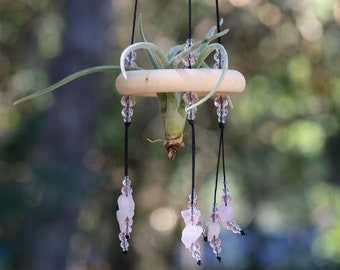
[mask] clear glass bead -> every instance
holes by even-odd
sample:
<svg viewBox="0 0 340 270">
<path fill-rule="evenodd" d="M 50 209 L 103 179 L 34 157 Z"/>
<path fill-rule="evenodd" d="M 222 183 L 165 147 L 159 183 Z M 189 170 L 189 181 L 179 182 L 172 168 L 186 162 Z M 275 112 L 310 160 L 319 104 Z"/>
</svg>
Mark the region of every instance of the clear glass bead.
<svg viewBox="0 0 340 270">
<path fill-rule="evenodd" d="M 215 98 L 214 103 L 215 107 L 220 108 L 226 108 L 228 105 L 228 101 L 226 97 L 222 96 L 219 96 Z"/>
<path fill-rule="evenodd" d="M 190 92 L 186 92 L 183 96 L 183 100 L 187 105 L 191 105 L 197 102 L 198 101 L 198 97 L 196 93 L 189 91 Z"/>
<path fill-rule="evenodd" d="M 121 105 L 125 107 L 131 107 L 135 106 L 136 102 L 134 97 L 130 96 L 123 96 L 121 99 Z"/>
<path fill-rule="evenodd" d="M 218 118 L 218 122 L 221 123 L 225 123 L 225 120 L 228 114 L 228 108 L 227 110 L 228 102 L 227 98 L 226 98 L 222 96 L 219 96 L 215 98 L 214 103 L 215 107 L 217 107 L 216 113 L 217 113 Z"/>
<path fill-rule="evenodd" d="M 131 122 L 131 121 L 133 114 L 133 110 L 131 108 L 127 109 L 128 108 L 123 108 L 121 112 L 122 115 L 124 119 L 124 122 Z"/>
<path fill-rule="evenodd" d="M 121 245 L 120 245 L 123 250 L 123 251 L 127 251 L 129 246 L 129 242 L 126 240 L 125 240 L 121 242 Z"/>
<path fill-rule="evenodd" d="M 214 67 L 215 69 L 219 69 L 223 68 L 224 64 L 224 61 L 222 56 L 220 50 L 216 50 L 216 53 L 214 55 L 214 59 L 216 63 L 215 62 Z"/>
<path fill-rule="evenodd" d="M 225 120 L 228 114 L 228 110 L 225 108 L 221 109 L 219 107 L 216 111 L 218 118 L 218 122 L 223 123 L 225 123 Z"/>
<path fill-rule="evenodd" d="M 190 53 L 187 57 L 183 58 L 182 63 L 183 61 L 184 66 L 189 67 L 191 67 L 195 65 L 197 61 L 197 57 L 194 54 Z"/>
<path fill-rule="evenodd" d="M 194 52 L 192 53 L 191 53 L 186 57 L 182 59 L 183 64 L 187 67 L 191 67 L 196 64 L 197 60 L 197 58 Z M 193 39 L 187 39 L 185 46 L 185 50 L 186 49 L 190 48 L 193 44 L 194 43 Z"/>
<path fill-rule="evenodd" d="M 122 182 L 123 185 L 126 186 L 130 186 L 131 185 L 131 181 L 129 177 L 130 176 L 124 176 L 124 178 Z"/>
<path fill-rule="evenodd" d="M 193 251 L 191 252 L 195 251 L 199 251 L 200 249 L 200 245 L 196 242 L 194 243 L 192 243 L 190 247 L 190 251 Z"/>
<path fill-rule="evenodd" d="M 126 57 L 124 63 L 125 66 L 130 67 L 137 67 L 137 66 L 135 62 L 135 61 L 137 57 L 137 55 L 135 51 L 131 51 Z"/>
</svg>

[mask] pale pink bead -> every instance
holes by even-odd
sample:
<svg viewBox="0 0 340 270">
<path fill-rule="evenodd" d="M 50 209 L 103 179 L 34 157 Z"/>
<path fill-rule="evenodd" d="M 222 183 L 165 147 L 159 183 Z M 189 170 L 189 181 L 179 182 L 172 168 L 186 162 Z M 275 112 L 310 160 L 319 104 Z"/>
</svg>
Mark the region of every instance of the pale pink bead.
<svg viewBox="0 0 340 270">
<path fill-rule="evenodd" d="M 218 238 L 219 236 L 220 230 L 220 226 L 218 222 L 209 221 L 208 224 L 208 241 L 210 241 L 215 238 Z"/>
<path fill-rule="evenodd" d="M 244 231 L 244 230 L 241 229 L 239 225 L 237 225 L 237 223 L 233 220 L 231 221 L 229 221 L 226 228 L 229 230 L 230 230 L 234 233 L 238 233 L 242 235 L 246 235 Z"/>
<path fill-rule="evenodd" d="M 123 186 L 121 189 L 121 191 L 122 195 L 126 196 L 131 195 L 133 191 L 131 187 L 129 186 Z"/>
<path fill-rule="evenodd" d="M 186 225 L 186 226 L 182 232 L 182 236 L 181 239 L 186 248 L 189 249 L 191 245 L 192 244 L 196 242 L 201 235 L 203 231 L 203 228 L 199 226 L 188 224 L 190 225 Z"/>
<path fill-rule="evenodd" d="M 223 195 L 221 198 L 221 202 L 224 204 L 230 204 L 232 200 L 231 196 L 228 194 L 227 195 Z"/>
<path fill-rule="evenodd" d="M 219 208 L 218 211 L 220 220 L 221 220 L 222 225 L 226 228 L 228 224 L 228 222 L 233 220 L 233 209 L 230 203 L 227 205 L 222 204 Z"/>
<path fill-rule="evenodd" d="M 192 212 L 191 209 L 188 209 L 186 210 L 181 211 L 181 214 L 186 225 L 190 224 L 192 223 L 196 225 L 199 224 L 199 220 L 201 215 L 201 212 L 195 208 Z M 193 212 L 193 216 L 192 214 Z"/>
</svg>

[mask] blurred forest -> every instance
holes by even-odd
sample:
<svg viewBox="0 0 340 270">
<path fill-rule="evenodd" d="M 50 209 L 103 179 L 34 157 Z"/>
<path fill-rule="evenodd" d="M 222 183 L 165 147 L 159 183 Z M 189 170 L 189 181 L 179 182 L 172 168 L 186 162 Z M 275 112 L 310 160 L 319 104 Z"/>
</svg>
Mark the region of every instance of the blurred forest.
<svg viewBox="0 0 340 270">
<path fill-rule="evenodd" d="M 45 87 L 76 71 L 95 65 L 118 64 L 120 53 L 129 44 L 134 0 L 67 0 L 1 0 L 0 7 L 0 270 L 59 270 L 158 269 L 340 269 L 340 77 L 340 0 L 220 0 L 221 16 L 224 20 L 223 28 L 230 28 L 230 32 L 221 39 L 229 54 L 230 68 L 242 71 L 248 83 L 245 92 L 233 98 L 234 106 L 227 119 L 225 144 L 228 182 L 232 194 L 236 220 L 248 232 L 246 237 L 222 231 L 222 264 L 216 260 L 208 244 L 203 244 L 203 265 L 199 268 L 180 242 L 180 233 L 184 226 L 179 212 L 186 207 L 191 181 L 189 139 L 185 138 L 186 146 L 173 162 L 168 161 L 161 143 L 149 143 L 147 139 L 163 138 L 164 133 L 156 99 L 138 97 L 130 130 L 130 174 L 133 184 L 136 207 L 129 257 L 125 259 L 119 246 L 118 225 L 115 219 L 123 172 L 123 147 L 124 127 L 121 115 L 120 95 L 115 91 L 114 82 L 115 74 L 96 74 L 78 80 L 50 94 L 13 106 L 16 99 Z M 199 201 L 204 220 L 208 219 L 212 201 L 219 136 L 215 110 L 212 101 L 199 107 L 197 118 L 197 180 Z M 140 0 L 138 10 L 143 16 L 144 30 L 148 40 L 160 46 L 165 51 L 186 41 L 187 1 Z M 215 0 L 193 1 L 193 38 L 200 41 L 215 23 Z M 143 52 L 138 52 L 138 66 L 150 67 Z"/>
</svg>

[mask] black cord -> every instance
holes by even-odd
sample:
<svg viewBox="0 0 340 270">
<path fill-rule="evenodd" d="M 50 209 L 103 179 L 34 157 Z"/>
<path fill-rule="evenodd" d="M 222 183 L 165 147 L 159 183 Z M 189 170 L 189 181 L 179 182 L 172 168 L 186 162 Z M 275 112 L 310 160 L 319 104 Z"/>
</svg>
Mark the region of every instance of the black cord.
<svg viewBox="0 0 340 270">
<path fill-rule="evenodd" d="M 128 176 L 128 129 L 131 123 L 132 122 L 125 122 L 125 129 L 124 146 L 124 175 L 127 176 Z"/>
<path fill-rule="evenodd" d="M 192 38 L 192 24 L 191 20 L 192 22 L 191 16 L 192 18 L 192 9 L 191 0 L 188 0 L 188 37 L 190 41 Z"/>
<path fill-rule="evenodd" d="M 188 122 L 191 127 L 191 131 L 192 151 L 192 181 L 191 198 L 191 210 L 193 214 L 194 206 L 194 202 L 195 184 L 195 135 L 194 120 L 188 120 Z"/>
<path fill-rule="evenodd" d="M 216 11 L 216 19 L 217 31 L 218 33 L 221 32 L 220 25 L 220 16 L 219 7 L 218 0 L 215 1 Z M 221 43 L 221 37 L 218 38 L 218 43 L 222 44 Z"/>
<path fill-rule="evenodd" d="M 226 178 L 225 161 L 225 157 L 224 144 L 224 125 L 223 123 L 219 123 L 219 125 L 221 129 L 221 133 L 220 137 L 221 142 L 220 143 L 222 147 L 222 162 L 223 178 L 223 182 L 224 190 L 226 190 L 227 186 L 226 187 L 227 183 Z"/>
<path fill-rule="evenodd" d="M 214 192 L 214 198 L 213 205 L 214 209 L 216 207 L 216 203 L 217 199 L 216 200 L 217 194 L 218 181 L 219 169 L 220 164 L 221 150 L 222 152 L 223 154 L 223 150 L 222 148 L 225 148 L 221 145 L 223 145 L 223 126 L 219 125 L 221 130 L 220 135 L 219 144 L 218 155 L 216 171 L 215 185 Z M 223 157 L 223 162 L 224 164 L 224 159 Z M 224 155 L 224 154 L 221 155 L 224 157 Z M 216 209 L 212 210 L 215 211 L 215 210 Z"/>
<path fill-rule="evenodd" d="M 135 0 L 134 9 L 133 18 L 132 29 L 131 40 L 131 44 L 135 43 L 134 42 L 135 28 L 136 23 L 137 9 L 138 0 Z"/>
</svg>

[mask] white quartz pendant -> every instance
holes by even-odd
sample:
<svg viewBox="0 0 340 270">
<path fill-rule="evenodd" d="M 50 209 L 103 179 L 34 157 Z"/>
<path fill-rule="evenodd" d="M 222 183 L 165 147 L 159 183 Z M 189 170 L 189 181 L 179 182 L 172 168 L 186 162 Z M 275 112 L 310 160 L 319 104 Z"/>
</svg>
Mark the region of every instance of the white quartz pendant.
<svg viewBox="0 0 340 270">
<path fill-rule="evenodd" d="M 223 204 L 219 207 L 218 211 L 220 220 L 223 226 L 226 227 L 228 226 L 227 223 L 233 220 L 233 209 L 231 205 L 231 203 L 226 204 L 228 205 Z"/>
<path fill-rule="evenodd" d="M 130 194 L 127 196 L 122 194 L 122 195 L 119 196 L 118 201 L 118 205 L 120 213 L 120 215 L 124 217 L 129 217 L 131 220 L 134 215 L 135 204 L 133 198 L 131 194 Z"/>
<path fill-rule="evenodd" d="M 196 242 L 201 235 L 203 231 L 203 228 L 200 226 L 189 224 L 188 225 L 187 224 L 182 232 L 182 237 L 181 239 L 186 248 L 189 249 L 191 245 L 192 244 Z"/>
</svg>

